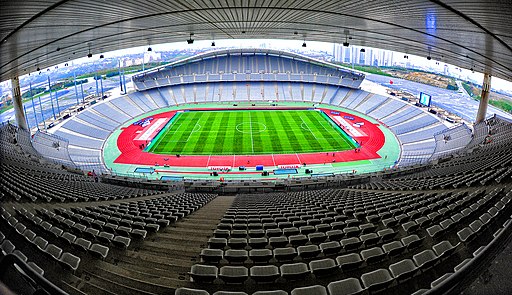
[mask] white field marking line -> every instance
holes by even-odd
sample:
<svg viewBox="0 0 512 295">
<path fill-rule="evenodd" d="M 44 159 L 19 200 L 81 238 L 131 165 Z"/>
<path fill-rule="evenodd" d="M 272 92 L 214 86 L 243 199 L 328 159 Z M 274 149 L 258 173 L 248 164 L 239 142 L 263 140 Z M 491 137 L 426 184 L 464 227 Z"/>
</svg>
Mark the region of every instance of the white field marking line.
<svg viewBox="0 0 512 295">
<path fill-rule="evenodd" d="M 336 127 L 332 124 L 327 123 L 327 124 L 329 124 L 331 126 L 332 130 L 336 132 L 337 136 L 339 132 L 340 131 L 336 130 Z M 350 145 L 350 144 L 344 136 L 341 136 L 341 137 L 345 144 L 346 143 Z M 329 129 L 328 131 L 327 128 L 323 125 L 326 124 L 326 123 L 325 123 L 321 123 L 321 125 L 326 131 L 330 133 Z"/>
<path fill-rule="evenodd" d="M 168 130 L 167 132 L 169 133 L 173 133 L 175 134 L 179 129 L 182 125 L 182 123 L 180 123 L 178 127 L 174 130 Z M 170 141 L 168 142 L 178 143 L 176 142 L 180 142 L 182 141 L 175 140 L 174 141 Z M 172 127 L 170 128 L 172 129 Z"/>
<path fill-rule="evenodd" d="M 271 154 L 274 166 L 277 166 L 274 159 L 274 155 L 272 154 Z"/>
<path fill-rule="evenodd" d="M 234 154 L 233 153 L 233 158 L 232 167 L 236 166 L 235 165 L 235 159 L 236 155 Z"/>
<path fill-rule="evenodd" d="M 252 125 L 252 121 L 251 112 L 249 112 L 250 122 L 250 130 L 251 140 L 252 154 L 254 154 L 254 147 L 253 140 Z"/>
<path fill-rule="evenodd" d="M 304 121 L 302 117 L 300 117 L 300 118 L 305 126 L 307 127 L 307 129 L 303 128 L 306 130 L 310 132 L 317 141 L 318 141 L 318 139 L 309 127 L 305 121 Z"/>
<path fill-rule="evenodd" d="M 208 158 L 206 167 L 210 166 L 209 165 L 210 160 L 211 156 L 211 153 Z"/>
<path fill-rule="evenodd" d="M 190 138 L 191 135 L 195 132 L 199 131 L 200 128 L 201 130 L 201 125 L 197 123 L 194 126 L 193 130 L 192 130 L 187 138 L 184 142 L 188 142 Z M 198 127 L 199 125 L 199 129 L 197 130 L 195 130 L 197 125 Z"/>
<path fill-rule="evenodd" d="M 299 164 L 302 164 L 299 157 L 297 153 L 295 153 L 296 156 Z"/>
</svg>

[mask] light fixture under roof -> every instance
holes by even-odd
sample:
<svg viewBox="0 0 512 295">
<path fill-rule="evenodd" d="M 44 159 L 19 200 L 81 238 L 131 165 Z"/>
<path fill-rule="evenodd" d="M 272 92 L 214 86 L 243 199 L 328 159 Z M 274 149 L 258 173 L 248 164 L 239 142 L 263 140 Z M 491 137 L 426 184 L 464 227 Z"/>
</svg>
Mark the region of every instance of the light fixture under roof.
<svg viewBox="0 0 512 295">
<path fill-rule="evenodd" d="M 362 53 L 366 52 L 365 51 L 365 48 L 361 48 L 360 51 Z"/>
<path fill-rule="evenodd" d="M 343 46 L 348 47 L 350 45 L 348 41 L 349 37 L 348 36 L 349 32 L 348 30 L 344 30 L 345 36 L 345 42 L 342 43 Z"/>
<path fill-rule="evenodd" d="M 150 52 L 152 51 L 152 48 L 150 47 L 148 47 L 147 51 Z"/>
<path fill-rule="evenodd" d="M 102 54 L 98 57 L 101 59 L 105 58 L 104 57 L 104 55 Z"/>
<path fill-rule="evenodd" d="M 188 40 L 187 38 L 187 44 L 193 44 L 194 43 L 194 39 L 192 39 L 192 36 L 195 34 L 191 33 L 190 32 L 190 36 Z"/>
<path fill-rule="evenodd" d="M 214 47 L 216 46 L 215 41 L 212 41 L 211 46 Z"/>
<path fill-rule="evenodd" d="M 303 48 L 307 47 L 307 45 L 305 41 L 304 41 L 302 45 L 302 47 L 305 47 Z"/>
</svg>

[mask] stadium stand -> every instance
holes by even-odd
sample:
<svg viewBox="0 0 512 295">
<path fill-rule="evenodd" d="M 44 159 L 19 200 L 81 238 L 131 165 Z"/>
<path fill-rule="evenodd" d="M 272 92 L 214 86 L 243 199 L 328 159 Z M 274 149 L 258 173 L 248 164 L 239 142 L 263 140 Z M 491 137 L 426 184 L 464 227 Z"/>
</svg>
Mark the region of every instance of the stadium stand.
<svg viewBox="0 0 512 295">
<path fill-rule="evenodd" d="M 79 172 L 45 161 L 32 146 L 27 133 L 7 124 L 0 127 L 2 200 L 0 224 L 2 257 L 0 277 L 4 283 L 30 280 L 31 284 L 9 284 L 16 292 L 31 294 L 40 287 L 53 294 L 97 293 L 101 290 L 116 293 L 187 294 L 307 294 L 339 294 L 347 290 L 395 294 L 460 292 L 469 284 L 511 238 L 512 158 L 511 146 L 512 124 L 498 117 L 487 119 L 488 134 L 471 147 L 416 169 L 381 172 L 378 181 L 371 174 L 345 181 L 332 182 L 332 188 L 258 194 L 241 194 L 234 197 L 202 193 L 167 192 L 109 184 Z M 437 135 L 444 140 L 446 135 L 469 142 L 468 127 L 461 125 Z"/>
</svg>

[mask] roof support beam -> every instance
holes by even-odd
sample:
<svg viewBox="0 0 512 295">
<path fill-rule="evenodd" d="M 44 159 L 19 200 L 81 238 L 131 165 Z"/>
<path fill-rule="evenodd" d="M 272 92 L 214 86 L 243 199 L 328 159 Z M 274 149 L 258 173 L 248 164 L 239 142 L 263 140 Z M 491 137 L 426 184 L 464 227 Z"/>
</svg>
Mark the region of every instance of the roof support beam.
<svg viewBox="0 0 512 295">
<path fill-rule="evenodd" d="M 491 75 L 485 72 L 482 87 L 481 98 L 477 115 L 475 123 L 478 123 L 484 121 L 485 119 L 488 106 L 489 96 L 491 89 Z"/>
</svg>

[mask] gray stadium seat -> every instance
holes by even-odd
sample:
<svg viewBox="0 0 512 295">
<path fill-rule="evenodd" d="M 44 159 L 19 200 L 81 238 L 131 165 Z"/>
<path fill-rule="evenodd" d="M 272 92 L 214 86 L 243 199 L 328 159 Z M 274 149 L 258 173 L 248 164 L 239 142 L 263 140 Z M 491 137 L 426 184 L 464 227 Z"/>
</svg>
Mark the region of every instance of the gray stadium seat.
<svg viewBox="0 0 512 295">
<path fill-rule="evenodd" d="M 210 295 L 208 291 L 203 290 L 188 288 L 183 287 L 176 289 L 176 290 L 174 294 L 177 295 Z"/>
<path fill-rule="evenodd" d="M 445 274 L 435 280 L 431 282 L 431 288 L 433 288 L 440 284 L 447 279 L 452 275 L 454 274 L 452 273 L 445 273 Z"/>
<path fill-rule="evenodd" d="M 92 244 L 92 242 L 88 240 L 81 238 L 77 238 L 73 244 L 73 246 L 81 251 L 85 252 L 89 250 Z"/>
<path fill-rule="evenodd" d="M 249 273 L 247 268 L 243 266 L 224 266 L 220 268 L 220 270 L 217 276 L 221 279 L 226 283 L 243 283 L 246 279 L 247 281 L 248 275 Z"/>
<path fill-rule="evenodd" d="M 418 268 L 425 269 L 426 269 L 434 265 L 438 260 L 438 258 L 436 254 L 431 250 L 427 249 L 417 254 L 413 255 L 413 259 Z"/>
<path fill-rule="evenodd" d="M 214 295 L 249 295 L 245 292 L 235 291 L 224 291 L 220 290 L 222 291 L 218 291 L 214 293 L 212 294 Z"/>
<path fill-rule="evenodd" d="M 242 263 L 248 259 L 248 251 L 240 249 L 227 249 L 224 254 L 224 258 L 230 263 Z"/>
<path fill-rule="evenodd" d="M 386 253 L 379 247 L 372 247 L 374 248 L 366 249 L 361 251 L 360 254 L 363 260 L 368 264 L 373 264 L 381 261 L 386 258 Z"/>
<path fill-rule="evenodd" d="M 405 259 L 396 263 L 390 264 L 389 269 L 394 278 L 398 281 L 403 281 L 408 279 L 414 276 L 418 269 L 418 268 L 411 259 Z"/>
<path fill-rule="evenodd" d="M 209 248 L 216 249 L 224 249 L 227 245 L 227 239 L 225 238 L 211 238 L 208 240 L 208 244 Z"/>
<path fill-rule="evenodd" d="M 351 238 L 342 239 L 340 242 L 340 243 L 346 251 L 352 251 L 358 249 L 362 244 L 363 243 L 359 238 L 355 237 L 351 237 Z"/>
<path fill-rule="evenodd" d="M 105 246 L 98 244 L 92 244 L 89 250 L 90 254 L 96 257 L 104 260 L 107 256 L 109 251 L 109 248 Z"/>
<path fill-rule="evenodd" d="M 273 250 L 274 258 L 279 261 L 281 262 L 286 261 L 290 261 L 297 257 L 297 252 L 295 248 L 289 247 L 285 247 L 287 248 L 277 248 Z"/>
<path fill-rule="evenodd" d="M 340 268 L 333 259 L 329 258 L 323 258 L 325 259 L 314 260 L 310 262 L 309 263 L 309 267 L 314 275 L 318 277 L 332 275 L 337 273 L 337 272 Z"/>
<path fill-rule="evenodd" d="M 341 269 L 345 271 L 355 269 L 360 267 L 364 261 L 363 261 L 358 253 L 349 253 L 351 254 L 347 254 L 339 256 L 336 259 L 337 264 L 341 267 Z"/>
<path fill-rule="evenodd" d="M 409 249 L 413 249 L 419 247 L 422 243 L 424 238 L 420 238 L 416 235 L 410 235 L 401 239 L 402 243 Z"/>
<path fill-rule="evenodd" d="M 304 279 L 306 275 L 310 273 L 308 266 L 304 263 L 300 262 L 298 263 L 288 264 L 284 264 L 280 266 L 280 269 L 281 275 L 284 279 L 289 280 L 297 280 Z"/>
<path fill-rule="evenodd" d="M 70 253 L 66 252 L 64 252 L 60 258 L 59 261 L 62 266 L 70 270 L 74 273 L 77 269 L 79 266 L 81 259 L 78 257 Z"/>
<path fill-rule="evenodd" d="M 320 246 L 319 246 L 322 252 L 325 256 L 336 254 L 337 254 L 341 251 L 342 247 L 339 242 L 335 241 L 331 241 L 329 242 L 321 243 Z"/>
<path fill-rule="evenodd" d="M 54 259 L 57 260 L 59 259 L 62 253 L 63 252 L 61 248 L 53 244 L 48 244 L 44 251 L 45 254 Z"/>
<path fill-rule="evenodd" d="M 447 258 L 449 256 L 456 250 L 459 245 L 460 244 L 453 246 L 447 239 L 436 244 L 432 247 L 437 256 L 441 259 Z"/>
<path fill-rule="evenodd" d="M 123 236 L 115 236 L 113 240 L 112 241 L 113 245 L 114 245 L 119 248 L 123 249 L 127 249 L 129 246 L 131 242 L 131 239 L 127 237 Z"/>
<path fill-rule="evenodd" d="M 359 280 L 355 278 L 348 278 L 341 280 L 332 282 L 328 284 L 327 288 L 329 292 L 330 295 L 355 295 L 362 294 L 364 290 L 361 285 L 361 284 Z"/>
<path fill-rule="evenodd" d="M 387 269 L 377 269 L 377 270 L 365 273 L 361 276 L 361 280 L 366 288 L 371 292 L 379 290 L 385 289 L 393 282 L 393 278 Z"/>
<path fill-rule="evenodd" d="M 289 294 L 285 291 L 281 290 L 274 290 L 270 291 L 258 291 L 252 294 L 253 295 L 287 295 Z"/>
<path fill-rule="evenodd" d="M 310 259 L 316 257 L 321 252 L 318 246 L 316 245 L 309 245 L 305 246 L 299 246 L 297 249 L 298 255 L 303 259 Z"/>
<path fill-rule="evenodd" d="M 219 263 L 221 259 L 222 261 L 223 255 L 223 251 L 220 249 L 211 249 L 205 248 L 207 249 L 202 249 L 200 256 L 204 262 L 209 263 Z"/>
<path fill-rule="evenodd" d="M 218 273 L 218 271 L 217 267 L 205 265 L 195 264 L 196 265 L 192 265 L 191 270 L 189 273 L 190 277 L 196 282 L 201 283 L 206 283 L 204 282 L 210 283 L 214 281 L 217 277 Z"/>
<path fill-rule="evenodd" d="M 249 251 L 249 258 L 255 263 L 265 262 L 266 264 L 271 258 L 272 260 L 273 255 L 272 251 L 269 249 L 253 249 Z"/>
<path fill-rule="evenodd" d="M 266 265 L 262 266 L 254 266 L 250 268 L 250 277 L 255 281 L 259 283 L 269 283 L 273 282 L 280 277 L 279 269 L 277 266 L 271 265 Z"/>
<path fill-rule="evenodd" d="M 327 291 L 325 287 L 320 285 L 312 285 L 314 286 L 301 287 L 293 289 L 290 294 L 293 295 L 309 295 L 313 294 L 318 295 L 328 295 Z"/>
<path fill-rule="evenodd" d="M 401 241 L 393 241 L 382 245 L 383 250 L 390 256 L 390 257 L 399 255 L 405 251 L 406 247 L 403 245 Z"/>
</svg>

